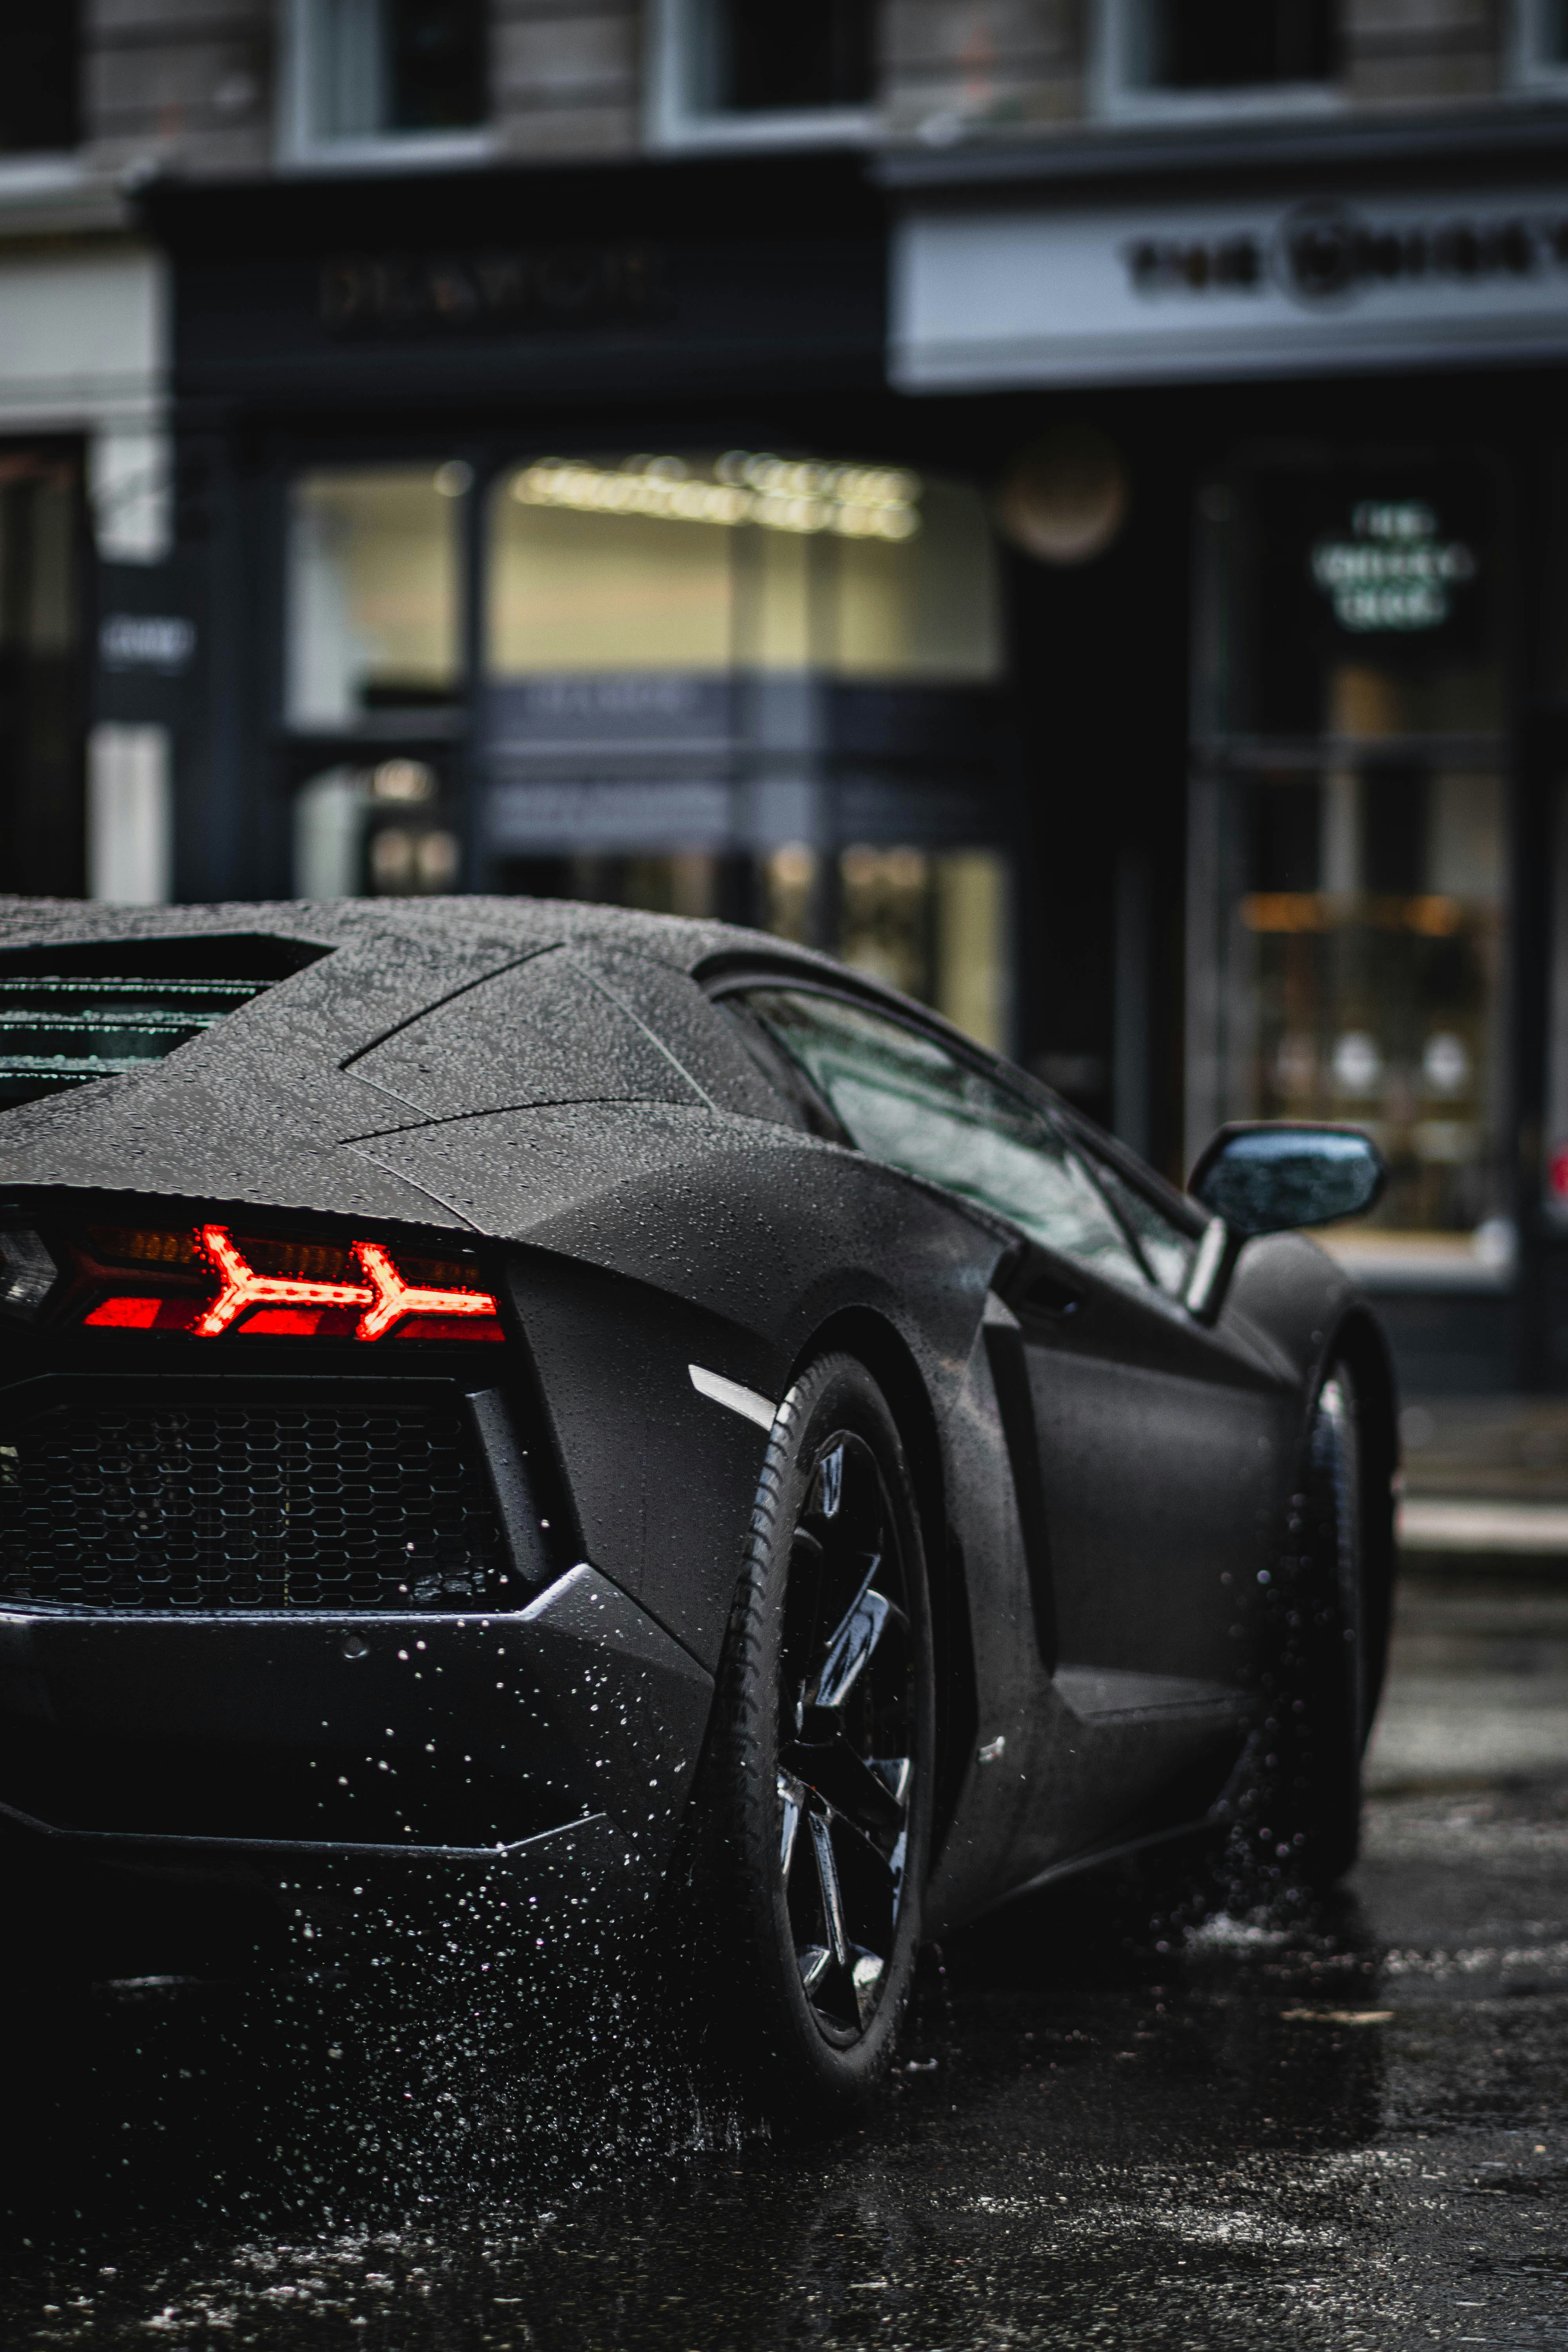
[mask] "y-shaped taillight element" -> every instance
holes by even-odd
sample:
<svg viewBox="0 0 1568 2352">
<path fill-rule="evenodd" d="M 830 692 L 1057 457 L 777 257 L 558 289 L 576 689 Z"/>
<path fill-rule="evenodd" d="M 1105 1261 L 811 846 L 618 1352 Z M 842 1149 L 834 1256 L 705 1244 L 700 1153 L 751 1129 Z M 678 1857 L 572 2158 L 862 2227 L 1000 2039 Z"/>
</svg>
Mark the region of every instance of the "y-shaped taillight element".
<svg viewBox="0 0 1568 2352">
<path fill-rule="evenodd" d="M 199 1251 L 223 1279 L 224 1288 L 190 1327 L 195 1337 L 218 1337 L 255 1307 L 277 1307 L 300 1308 L 363 1307 L 353 1336 L 357 1340 L 374 1341 L 408 1318 L 493 1318 L 498 1314 L 495 1297 L 480 1291 L 428 1288 L 406 1283 L 383 1244 L 355 1240 L 352 1253 L 365 1279 L 363 1283 L 332 1282 L 259 1273 L 248 1264 L 226 1227 L 206 1223 L 196 1230 Z"/>
</svg>

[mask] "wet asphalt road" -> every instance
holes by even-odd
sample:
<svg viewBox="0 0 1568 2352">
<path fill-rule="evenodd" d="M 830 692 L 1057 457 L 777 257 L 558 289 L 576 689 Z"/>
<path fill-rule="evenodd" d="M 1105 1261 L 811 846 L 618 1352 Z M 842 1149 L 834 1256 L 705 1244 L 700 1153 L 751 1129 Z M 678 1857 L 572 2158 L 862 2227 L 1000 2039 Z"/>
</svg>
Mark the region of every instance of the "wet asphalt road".
<svg viewBox="0 0 1568 2352">
<path fill-rule="evenodd" d="M 1407 1595 L 1390 1702 L 1374 1749 L 1364 1859 L 1331 1906 L 1251 1916 L 1213 1858 L 1197 1853 L 1086 1882 L 973 1931 L 928 1968 L 900 2075 L 870 2124 L 827 2146 L 784 2147 L 738 2137 L 648 2057 L 628 2063 L 612 2002 L 563 2048 L 507 2010 L 494 1969 L 449 1937 L 424 1951 L 424 2011 L 329 1981 L 261 1995 L 225 1984 L 54 1988 L 9 2011 L 4 2160 L 8 2216 L 0 2344 L 205 2351 L 221 2345 L 442 2352 L 447 2347 L 845 2347 L 1489 2346 L 1568 2348 L 1568 1589 L 1447 1586 Z"/>
</svg>

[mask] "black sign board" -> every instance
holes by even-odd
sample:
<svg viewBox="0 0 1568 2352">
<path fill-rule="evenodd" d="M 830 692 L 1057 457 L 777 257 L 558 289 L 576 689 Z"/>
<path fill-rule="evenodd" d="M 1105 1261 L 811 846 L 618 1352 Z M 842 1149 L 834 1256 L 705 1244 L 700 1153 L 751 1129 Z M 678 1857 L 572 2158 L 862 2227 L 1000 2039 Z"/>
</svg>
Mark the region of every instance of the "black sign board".
<svg viewBox="0 0 1568 2352">
<path fill-rule="evenodd" d="M 191 188 L 158 183 L 142 199 L 150 229 L 174 257 L 176 394 L 184 400 L 249 414 L 294 407 L 368 416 L 413 406 L 514 410 L 519 399 L 649 398 L 700 393 L 879 387 L 884 381 L 886 227 L 859 158 L 815 154 L 676 161 L 551 171 L 504 169 Z"/>
<path fill-rule="evenodd" d="M 101 721 L 163 724 L 178 730 L 189 718 L 203 649 L 193 568 L 187 559 L 174 558 L 155 564 L 102 562 L 98 566 L 93 671 L 93 716 Z"/>
</svg>

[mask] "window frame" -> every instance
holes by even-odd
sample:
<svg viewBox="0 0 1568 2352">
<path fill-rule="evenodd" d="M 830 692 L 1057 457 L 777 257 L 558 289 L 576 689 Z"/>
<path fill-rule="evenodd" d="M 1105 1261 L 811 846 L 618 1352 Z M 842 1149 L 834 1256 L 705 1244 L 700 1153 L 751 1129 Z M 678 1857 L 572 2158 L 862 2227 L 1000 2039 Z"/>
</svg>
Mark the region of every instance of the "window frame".
<svg viewBox="0 0 1568 2352">
<path fill-rule="evenodd" d="M 313 130 L 310 16 L 317 0 L 288 0 L 284 12 L 274 157 L 279 169 L 356 171 L 385 163 L 402 168 L 440 169 L 456 164 L 485 163 L 500 152 L 493 114 L 493 91 L 487 65 L 487 91 L 492 110 L 491 120 L 468 130 L 388 131 L 323 136 Z"/>
<path fill-rule="evenodd" d="M 1195 1251 L 1210 1222 L 1209 1216 L 1108 1135 L 1101 1134 L 1030 1074 L 987 1052 L 925 1008 L 890 1001 L 873 986 L 780 959 L 727 957 L 699 968 L 694 976 L 712 1003 L 765 987 L 820 995 L 879 1015 L 939 1047 L 1048 1122 L 1078 1161 L 1146 1280 L 1149 1302 L 1191 1316 L 1184 1301 L 1166 1289 L 1097 1173 L 1096 1160 L 1104 1158 L 1122 1180 L 1191 1238 Z M 1003 1229 L 1025 1248 L 1045 1248 L 996 1210 L 902 1170 L 910 1181 L 923 1183 L 977 1221 Z M 838 1147 L 869 1157 L 845 1131 L 837 1115 L 805 1072 L 799 1071 L 798 1086 L 817 1109 L 822 1124 L 815 1131 Z M 1064 1264 L 1080 1264 L 1058 1251 Z"/>
<path fill-rule="evenodd" d="M 1230 89 L 1176 90 L 1138 85 L 1130 77 L 1135 40 L 1133 16 L 1148 0 L 1103 0 L 1094 15 L 1089 66 L 1089 94 L 1092 112 L 1102 120 L 1183 124 L 1226 120 L 1330 115 L 1346 111 L 1349 101 L 1342 81 L 1258 83 Z"/>
<path fill-rule="evenodd" d="M 693 0 L 646 0 L 644 44 L 645 133 L 649 146 L 662 152 L 869 146 L 879 135 L 882 111 L 878 104 L 734 114 L 700 110 L 689 98 L 694 39 Z"/>
</svg>

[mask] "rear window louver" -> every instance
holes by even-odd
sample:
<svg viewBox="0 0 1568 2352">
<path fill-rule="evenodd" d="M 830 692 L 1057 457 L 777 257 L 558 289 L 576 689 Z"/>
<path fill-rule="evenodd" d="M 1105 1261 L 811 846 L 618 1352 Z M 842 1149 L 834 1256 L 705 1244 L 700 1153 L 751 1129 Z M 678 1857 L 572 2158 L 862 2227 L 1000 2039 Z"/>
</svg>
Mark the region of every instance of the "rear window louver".
<svg viewBox="0 0 1568 2352">
<path fill-rule="evenodd" d="M 132 1071 L 201 1034 L 269 984 L 246 981 L 156 981 L 124 978 L 67 980 L 0 978 L 0 1105 L 11 1105 L 58 1090 Z"/>
<path fill-rule="evenodd" d="M 0 1108 L 139 1069 L 195 1038 L 323 951 L 289 942 L 247 939 L 230 941 L 121 942 L 117 970 L 104 942 L 54 956 L 44 969 L 37 950 L 0 959 Z"/>
</svg>

